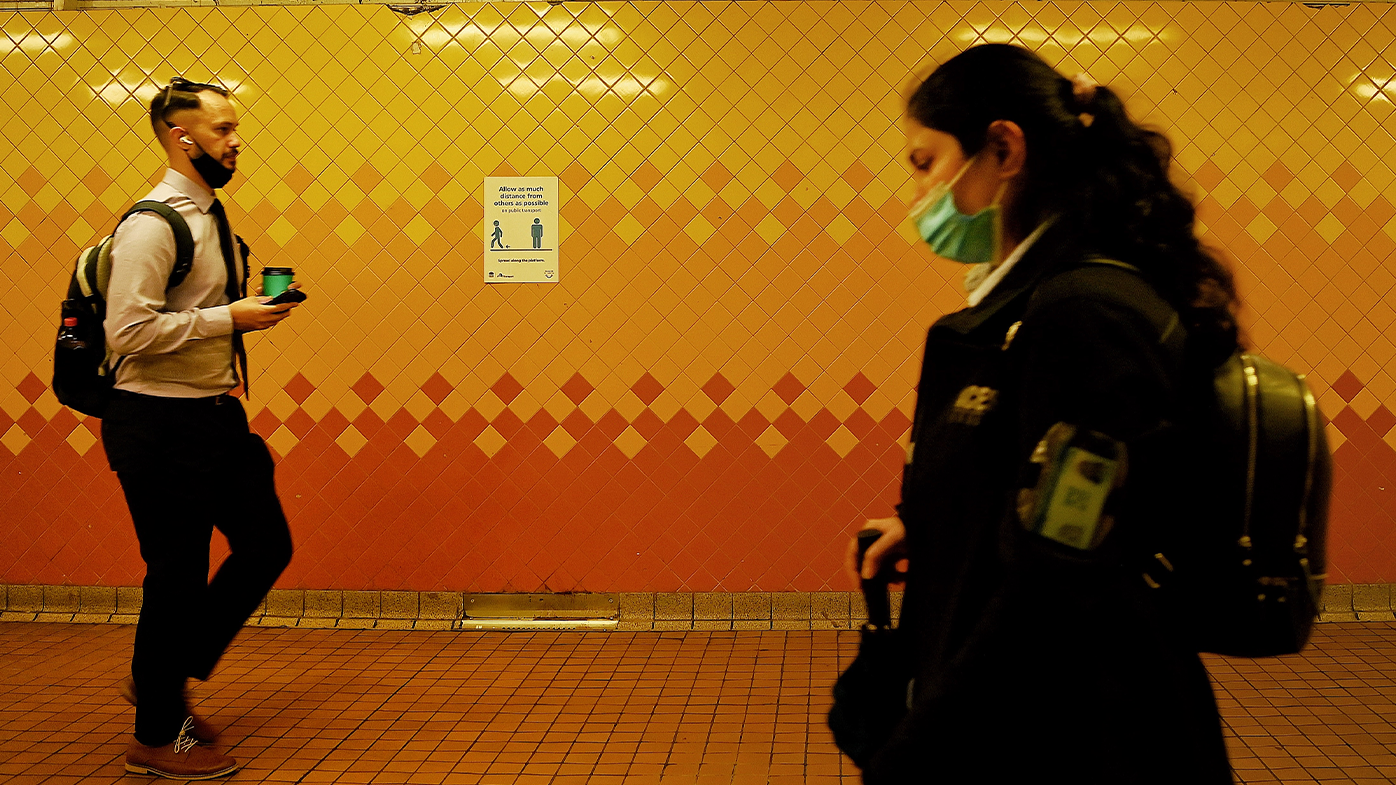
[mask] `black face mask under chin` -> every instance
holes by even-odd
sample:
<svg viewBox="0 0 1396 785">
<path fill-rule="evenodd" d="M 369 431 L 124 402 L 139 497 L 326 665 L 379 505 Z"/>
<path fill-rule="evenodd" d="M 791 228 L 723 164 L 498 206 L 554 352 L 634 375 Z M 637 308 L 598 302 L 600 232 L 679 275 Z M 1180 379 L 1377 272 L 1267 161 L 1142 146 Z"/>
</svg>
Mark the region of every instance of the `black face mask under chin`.
<svg viewBox="0 0 1396 785">
<path fill-rule="evenodd" d="M 220 161 L 209 154 L 198 144 L 194 143 L 201 154 L 197 157 L 190 156 L 190 162 L 212 190 L 221 188 L 231 180 L 234 170 L 225 167 Z"/>
</svg>

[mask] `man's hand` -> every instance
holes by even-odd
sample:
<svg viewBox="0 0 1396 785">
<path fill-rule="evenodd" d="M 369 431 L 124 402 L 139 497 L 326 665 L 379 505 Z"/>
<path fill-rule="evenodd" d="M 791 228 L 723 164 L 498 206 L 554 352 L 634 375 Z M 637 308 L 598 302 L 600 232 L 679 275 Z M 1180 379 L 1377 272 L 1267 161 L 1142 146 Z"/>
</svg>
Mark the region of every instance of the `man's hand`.
<svg viewBox="0 0 1396 785">
<path fill-rule="evenodd" d="M 870 579 L 876 576 L 885 563 L 894 563 L 898 576 L 893 578 L 893 582 L 904 580 L 906 565 L 898 562 L 904 562 L 907 554 L 905 527 L 898 517 L 867 520 L 860 529 L 876 529 L 882 532 L 882 536 L 869 547 L 863 559 L 861 573 L 858 568 L 857 537 L 850 538 L 846 554 L 845 565 L 846 571 L 855 586 L 860 585 L 861 579 Z"/>
<path fill-rule="evenodd" d="M 233 320 L 234 329 L 243 332 L 262 330 L 272 327 L 288 316 L 290 311 L 299 306 L 300 303 L 288 303 L 272 306 L 266 304 L 271 298 L 261 296 L 263 291 L 261 285 L 256 285 L 253 295 L 234 302 L 229 305 L 229 310 Z M 300 282 L 293 282 L 289 288 L 297 289 L 301 288 Z"/>
</svg>

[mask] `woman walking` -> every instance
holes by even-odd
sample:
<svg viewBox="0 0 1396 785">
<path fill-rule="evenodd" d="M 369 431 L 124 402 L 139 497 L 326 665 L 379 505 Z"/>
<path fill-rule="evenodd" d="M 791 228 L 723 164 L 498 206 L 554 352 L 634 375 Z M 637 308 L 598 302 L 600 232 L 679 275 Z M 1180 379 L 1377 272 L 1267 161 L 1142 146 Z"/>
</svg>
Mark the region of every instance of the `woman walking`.
<svg viewBox="0 0 1396 785">
<path fill-rule="evenodd" d="M 1065 77 L 1024 48 L 987 44 L 964 52 L 934 70 L 908 101 L 907 154 L 918 189 L 911 219 L 936 254 L 970 265 L 968 307 L 939 320 L 929 330 L 898 516 L 867 522 L 883 533 L 860 565 L 863 578 L 906 558 L 908 567 L 901 625 L 914 662 L 907 714 L 863 772 L 867 783 L 1227 783 L 1231 777 L 1213 693 L 1205 669 L 1143 581 L 1138 563 L 1198 499 L 1188 498 L 1178 468 L 1187 457 L 1173 427 L 1183 413 L 1187 381 L 1236 350 L 1235 291 L 1229 272 L 1196 240 L 1193 206 L 1168 179 L 1171 150 L 1163 135 L 1137 127 L 1110 89 Z M 850 543 L 849 569 L 859 573 L 855 547 Z"/>
</svg>

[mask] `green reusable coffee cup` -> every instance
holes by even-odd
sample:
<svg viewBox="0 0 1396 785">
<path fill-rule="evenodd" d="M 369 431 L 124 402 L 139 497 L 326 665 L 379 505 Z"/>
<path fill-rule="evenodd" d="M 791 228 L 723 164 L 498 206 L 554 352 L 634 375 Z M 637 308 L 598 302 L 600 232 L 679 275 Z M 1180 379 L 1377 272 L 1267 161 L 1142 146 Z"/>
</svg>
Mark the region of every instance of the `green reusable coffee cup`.
<svg viewBox="0 0 1396 785">
<path fill-rule="evenodd" d="M 274 297 L 284 292 L 294 280 L 294 273 L 292 268 L 282 267 L 266 267 L 262 270 L 263 286 L 263 296 Z"/>
</svg>

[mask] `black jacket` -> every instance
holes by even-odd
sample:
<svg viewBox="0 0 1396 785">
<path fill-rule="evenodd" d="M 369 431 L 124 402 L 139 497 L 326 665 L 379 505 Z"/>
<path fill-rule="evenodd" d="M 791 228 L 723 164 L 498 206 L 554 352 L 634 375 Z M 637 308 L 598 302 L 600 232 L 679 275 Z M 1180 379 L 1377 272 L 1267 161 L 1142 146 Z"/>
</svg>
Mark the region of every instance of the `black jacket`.
<svg viewBox="0 0 1396 785">
<path fill-rule="evenodd" d="M 1179 418 L 1184 380 L 1184 333 L 1174 312 L 1139 275 L 1121 268 L 1084 262 L 1083 253 L 1049 230 L 981 304 L 940 318 L 928 335 L 899 514 L 906 525 L 911 564 L 900 624 L 914 651 L 915 678 L 911 711 L 863 775 L 866 783 L 1231 783 L 1217 708 L 1205 670 L 1149 596 L 1139 565 L 1151 540 L 1190 501 L 1169 471 L 1181 457 L 1171 426 Z M 1094 430 L 1126 444 L 1127 478 L 1111 502 L 1115 525 L 1098 549 L 1078 551 L 1030 532 L 1020 523 L 1015 501 L 1030 477 L 1028 458 L 1049 427 L 1059 422 Z"/>
</svg>

